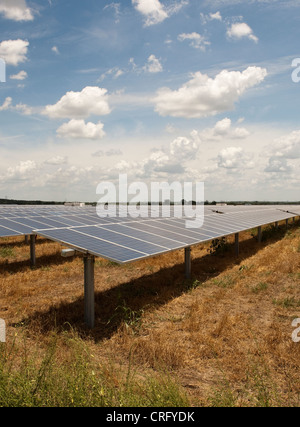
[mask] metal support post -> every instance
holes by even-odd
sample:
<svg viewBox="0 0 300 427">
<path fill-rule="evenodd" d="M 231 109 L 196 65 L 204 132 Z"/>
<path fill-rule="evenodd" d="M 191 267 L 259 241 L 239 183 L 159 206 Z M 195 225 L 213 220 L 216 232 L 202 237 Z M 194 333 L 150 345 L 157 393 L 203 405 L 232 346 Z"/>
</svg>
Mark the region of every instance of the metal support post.
<svg viewBox="0 0 300 427">
<path fill-rule="evenodd" d="M 288 229 L 289 221 L 289 219 L 286 219 L 286 229 Z"/>
<path fill-rule="evenodd" d="M 235 252 L 237 257 L 238 257 L 240 253 L 239 238 L 239 233 L 236 233 L 235 236 Z"/>
<path fill-rule="evenodd" d="M 260 227 L 262 226 L 258 227 L 258 242 L 261 243 L 262 241 L 262 227 Z"/>
<path fill-rule="evenodd" d="M 84 319 L 86 324 L 88 328 L 93 329 L 95 324 L 95 304 L 94 281 L 94 269 L 95 257 L 88 254 L 84 256 Z"/>
<path fill-rule="evenodd" d="M 36 240 L 36 236 L 34 235 L 30 235 L 30 254 L 31 266 L 34 267 L 36 266 L 36 253 L 35 249 L 36 245 L 35 246 Z"/>
<path fill-rule="evenodd" d="M 186 279 L 190 280 L 191 278 L 191 247 L 187 247 L 189 248 L 185 248 L 185 275 Z"/>
</svg>

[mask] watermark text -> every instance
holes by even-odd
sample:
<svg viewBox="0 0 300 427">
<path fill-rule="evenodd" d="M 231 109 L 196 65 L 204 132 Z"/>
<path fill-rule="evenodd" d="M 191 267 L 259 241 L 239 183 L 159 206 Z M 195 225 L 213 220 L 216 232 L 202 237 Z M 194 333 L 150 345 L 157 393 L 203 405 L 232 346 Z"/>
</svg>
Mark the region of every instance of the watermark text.
<svg viewBox="0 0 300 427">
<path fill-rule="evenodd" d="M 186 228 L 202 228 L 204 221 L 204 182 L 198 182 L 194 183 L 190 182 L 181 183 L 177 181 L 171 183 L 165 182 L 153 182 L 149 185 L 144 182 L 134 182 L 129 185 L 127 174 L 120 174 L 117 185 L 112 182 L 102 182 L 97 187 L 96 193 L 101 196 L 97 204 L 97 213 L 99 217 L 104 218 L 108 217 L 133 218 L 185 218 L 185 224 Z"/>
<path fill-rule="evenodd" d="M 292 62 L 292 67 L 294 67 L 295 68 L 292 73 L 291 78 L 292 76 L 292 81 L 295 83 L 299 83 L 300 81 L 300 58 L 295 58 Z"/>
<path fill-rule="evenodd" d="M 6 325 L 4 320 L 2 319 L 0 319 L 0 343 L 5 343 L 6 341 Z"/>
<path fill-rule="evenodd" d="M 1 58 L 0 59 L 0 83 L 5 83 L 6 81 L 6 65 L 5 61 Z"/>
<path fill-rule="evenodd" d="M 292 335 L 292 339 L 294 343 L 300 343 L 300 318 L 296 319 L 295 318 L 293 322 L 292 323 L 292 327 L 297 328 L 293 331 Z"/>
</svg>

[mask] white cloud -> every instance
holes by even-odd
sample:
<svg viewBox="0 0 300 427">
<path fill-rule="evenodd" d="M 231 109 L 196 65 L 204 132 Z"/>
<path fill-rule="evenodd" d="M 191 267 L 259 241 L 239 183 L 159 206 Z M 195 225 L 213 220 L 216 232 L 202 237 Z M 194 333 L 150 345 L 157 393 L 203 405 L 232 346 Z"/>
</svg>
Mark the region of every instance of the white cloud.
<svg viewBox="0 0 300 427">
<path fill-rule="evenodd" d="M 31 180 L 35 179 L 35 174 L 36 174 L 38 170 L 38 166 L 35 161 L 31 160 L 28 160 L 24 161 L 20 161 L 16 166 L 10 167 L 7 169 L 5 173 L 1 174 L 0 181 L 1 182 L 15 182 L 13 181 L 19 182 Z"/>
<path fill-rule="evenodd" d="M 12 103 L 12 99 L 11 97 L 7 97 L 2 105 L 1 107 L 0 105 L 0 111 L 4 111 L 9 109 L 11 107 Z"/>
<path fill-rule="evenodd" d="M 24 115 L 29 115 L 33 114 L 34 111 L 33 108 L 25 104 L 21 103 L 20 103 L 13 107 L 12 108 L 12 109 L 17 111 Z"/>
<path fill-rule="evenodd" d="M 288 135 L 282 137 L 276 140 L 272 150 L 273 156 L 279 158 L 292 159 L 300 159 L 300 130 L 294 131 Z"/>
<path fill-rule="evenodd" d="M 154 25 L 164 21 L 164 20 L 168 18 L 168 15 L 163 6 L 160 2 L 159 0 L 132 0 L 132 2 L 134 6 L 141 14 L 145 16 L 145 25 L 148 26 Z"/>
<path fill-rule="evenodd" d="M 0 57 L 7 63 L 5 64 L 16 66 L 26 61 L 27 59 L 26 55 L 27 55 L 29 43 L 28 41 L 18 39 L 16 40 L 7 40 L 0 43 Z"/>
<path fill-rule="evenodd" d="M 188 1 L 182 0 L 179 2 L 174 2 L 166 8 L 159 0 L 132 0 L 132 3 L 136 10 L 142 14 L 145 18 L 145 26 L 149 26 L 159 24 L 172 15 L 179 12 L 184 5 L 188 4 Z"/>
<path fill-rule="evenodd" d="M 54 46 L 51 48 L 52 52 L 56 53 L 58 55 L 59 54 L 59 50 L 57 46 Z"/>
<path fill-rule="evenodd" d="M 100 122 L 96 124 L 90 122 L 86 123 L 84 120 L 80 120 L 72 119 L 71 121 L 62 125 L 57 131 L 57 135 L 62 138 L 79 139 L 84 139 L 97 140 L 102 138 L 105 136 L 105 132 L 103 130 L 104 125 Z"/>
<path fill-rule="evenodd" d="M 263 81 L 267 75 L 267 70 L 259 67 L 248 67 L 244 72 L 223 70 L 213 79 L 208 76 L 198 72 L 193 75 L 192 79 L 185 84 L 180 89 L 173 91 L 168 88 L 163 88 L 158 91 L 156 97 L 152 100 L 156 105 L 155 109 L 160 115 L 165 116 L 192 118 L 200 118 L 209 116 L 233 109 L 235 104 L 244 93 L 247 90 Z"/>
<path fill-rule="evenodd" d="M 206 47 L 210 45 L 210 42 L 206 40 L 206 38 L 198 33 L 194 32 L 192 33 L 183 33 L 178 36 L 178 40 L 182 42 L 183 41 L 187 40 L 191 41 L 190 46 L 191 46 L 197 49 L 204 51 L 206 50 Z"/>
<path fill-rule="evenodd" d="M 15 80 L 25 80 L 28 76 L 27 72 L 25 71 L 21 71 L 17 74 L 13 75 L 10 76 L 10 79 Z"/>
<path fill-rule="evenodd" d="M 298 166 L 297 168 L 298 170 L 299 165 L 296 165 L 300 158 L 300 130 L 296 130 L 275 140 L 273 144 L 266 149 L 262 154 L 263 157 L 268 157 L 268 162 L 264 172 L 282 175 L 283 173 L 287 174 L 292 172 L 296 166 Z"/>
<path fill-rule="evenodd" d="M 163 71 L 163 68 L 160 62 L 155 56 L 156 55 L 150 55 L 147 63 L 143 68 L 143 69 L 145 72 L 154 73 L 158 73 Z"/>
<path fill-rule="evenodd" d="M 227 118 L 217 121 L 216 125 L 212 128 L 205 129 L 201 134 L 201 138 L 205 140 L 211 140 L 220 141 L 225 138 L 238 139 L 243 139 L 249 136 L 250 132 L 246 129 L 237 127 L 233 129 L 231 119 Z"/>
<path fill-rule="evenodd" d="M 116 79 L 123 75 L 125 71 L 117 67 L 113 67 L 101 75 L 97 82 L 99 82 L 103 81 L 106 77 L 111 76 L 113 76 L 114 79 Z"/>
<path fill-rule="evenodd" d="M 238 169 L 253 168 L 254 164 L 252 160 L 252 156 L 246 153 L 243 148 L 239 147 L 228 147 L 220 151 L 218 158 L 218 165 L 220 168 L 231 169 Z"/>
<path fill-rule="evenodd" d="M 231 128 L 232 121 L 228 118 L 226 118 L 222 120 L 218 122 L 217 122 L 214 128 L 214 134 L 219 135 L 224 135 L 228 134 L 228 133 Z"/>
<path fill-rule="evenodd" d="M 266 168 L 265 167 L 265 172 L 270 173 L 280 173 L 280 174 L 284 173 L 288 173 L 292 172 L 292 167 L 288 165 L 287 160 L 283 158 L 281 158 L 272 157 L 268 160 L 268 164 Z"/>
<path fill-rule="evenodd" d="M 179 137 L 174 140 L 170 145 L 170 154 L 177 159 L 183 161 L 191 160 L 195 159 L 197 153 L 199 149 L 199 146 L 195 140 L 197 135 L 195 133 L 191 133 L 194 138 L 192 140 L 185 137 Z"/>
<path fill-rule="evenodd" d="M 219 11 L 215 13 L 210 13 L 209 16 L 211 20 L 215 20 L 222 21 L 222 17 Z"/>
<path fill-rule="evenodd" d="M 217 21 L 222 22 L 223 20 L 221 13 L 218 11 L 215 13 L 211 13 L 207 15 L 203 13 L 200 13 L 200 17 L 203 25 L 206 25 L 208 22 L 216 20 Z"/>
<path fill-rule="evenodd" d="M 7 110 L 20 112 L 22 114 L 26 115 L 30 115 L 34 112 L 33 108 L 30 107 L 25 104 L 20 103 L 14 106 L 12 103 L 12 101 L 13 101 L 11 97 L 7 97 L 2 105 L 1 107 L 0 105 L 0 111 L 4 111 Z"/>
<path fill-rule="evenodd" d="M 45 164 L 53 166 L 55 166 L 67 164 L 68 160 L 67 157 L 57 156 L 55 156 L 45 161 Z"/>
<path fill-rule="evenodd" d="M 199 139 L 197 131 L 192 131 L 189 137 L 178 137 L 173 140 L 166 149 L 154 149 L 148 157 L 139 162 L 134 162 L 128 163 L 127 161 L 123 160 L 116 165 L 113 170 L 108 171 L 111 174 L 115 173 L 115 170 L 126 172 L 133 177 L 139 177 L 146 180 L 158 178 L 169 179 L 170 175 L 179 179 L 183 179 L 183 174 L 189 175 L 191 171 L 188 166 L 188 162 L 196 159 L 199 148 Z"/>
<path fill-rule="evenodd" d="M 25 0 L 0 0 L 0 13 L 3 14 L 6 19 L 8 19 L 16 21 L 31 21 L 34 19 L 32 11 L 27 5 Z"/>
<path fill-rule="evenodd" d="M 248 24 L 244 23 L 234 23 L 227 31 L 227 35 L 229 38 L 240 39 L 245 37 L 257 43 L 259 39 L 253 34 L 253 31 Z"/>
<path fill-rule="evenodd" d="M 51 118 L 60 118 L 81 119 L 89 117 L 91 115 L 95 115 L 100 116 L 109 114 L 111 111 L 108 102 L 107 90 L 99 87 L 86 87 L 80 92 L 75 92 L 71 91 L 66 93 L 55 105 L 49 105 L 45 107 L 43 114 L 48 116 Z"/>
</svg>

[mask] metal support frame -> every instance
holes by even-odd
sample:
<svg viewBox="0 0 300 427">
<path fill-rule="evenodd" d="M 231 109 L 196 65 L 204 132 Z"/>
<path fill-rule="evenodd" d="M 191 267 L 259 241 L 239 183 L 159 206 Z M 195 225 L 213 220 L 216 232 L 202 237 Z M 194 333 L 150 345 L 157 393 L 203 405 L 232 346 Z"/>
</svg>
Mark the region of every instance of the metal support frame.
<svg viewBox="0 0 300 427">
<path fill-rule="evenodd" d="M 189 248 L 185 248 L 185 275 L 186 279 L 190 280 L 191 278 L 191 247 L 187 247 Z"/>
<path fill-rule="evenodd" d="M 95 303 L 94 280 L 94 271 L 95 257 L 87 253 L 84 257 L 84 319 L 86 324 L 90 329 L 94 328 L 95 324 Z"/>
<path fill-rule="evenodd" d="M 261 243 L 262 241 L 262 227 L 260 227 L 262 226 L 258 227 L 258 242 Z"/>
<path fill-rule="evenodd" d="M 36 266 L 36 235 L 30 235 L 30 256 L 31 266 L 34 267 Z"/>
<path fill-rule="evenodd" d="M 235 236 L 235 253 L 237 257 L 239 256 L 240 252 L 239 237 L 239 233 L 236 233 Z"/>
<path fill-rule="evenodd" d="M 289 219 L 286 219 L 286 229 L 288 229 L 289 223 Z"/>
</svg>

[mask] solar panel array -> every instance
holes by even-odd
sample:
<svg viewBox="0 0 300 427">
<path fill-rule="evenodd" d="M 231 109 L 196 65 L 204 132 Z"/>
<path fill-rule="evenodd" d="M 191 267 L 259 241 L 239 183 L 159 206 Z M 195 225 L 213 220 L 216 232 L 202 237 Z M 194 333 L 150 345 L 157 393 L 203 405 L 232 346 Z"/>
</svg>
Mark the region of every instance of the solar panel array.
<svg viewBox="0 0 300 427">
<path fill-rule="evenodd" d="M 38 230 L 37 233 L 50 239 L 55 240 L 97 256 L 104 257 L 119 263 L 126 263 L 182 248 L 191 246 L 217 238 L 267 224 L 284 220 L 294 217 L 296 215 L 279 211 L 275 209 L 262 209 L 223 213 L 212 212 L 206 208 L 204 225 L 199 229 L 187 229 L 185 218 L 170 218 L 144 219 L 140 221 L 131 218 L 117 219 L 113 222 L 109 219 L 99 219 L 98 225 L 78 226 L 61 229 Z"/>
<path fill-rule="evenodd" d="M 134 218 L 126 216 L 127 206 L 118 207 L 116 217 L 99 218 L 94 207 L 44 206 L 5 206 L 0 206 L 0 237 L 36 234 L 75 248 L 80 251 L 112 260 L 119 263 L 126 263 L 171 251 L 192 246 L 204 242 L 264 225 L 289 219 L 300 215 L 300 206 L 205 206 L 205 218 L 203 228 L 186 229 L 186 217 L 183 212 L 182 217 L 175 218 L 172 209 L 169 218 L 159 217 L 153 218 L 153 211 L 157 211 L 158 207 L 148 207 L 148 217 L 142 218 Z M 111 207 L 110 214 L 114 212 L 115 207 Z"/>
</svg>

